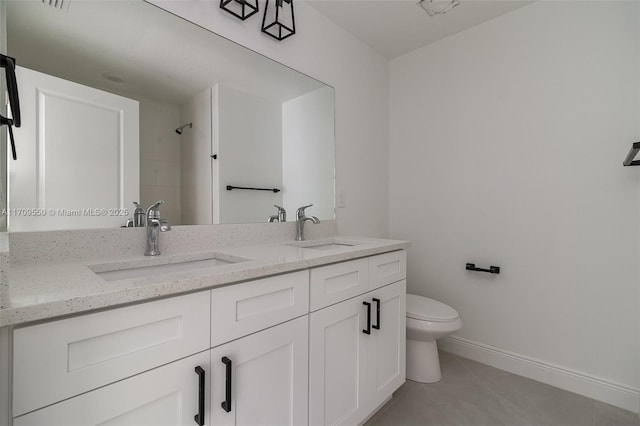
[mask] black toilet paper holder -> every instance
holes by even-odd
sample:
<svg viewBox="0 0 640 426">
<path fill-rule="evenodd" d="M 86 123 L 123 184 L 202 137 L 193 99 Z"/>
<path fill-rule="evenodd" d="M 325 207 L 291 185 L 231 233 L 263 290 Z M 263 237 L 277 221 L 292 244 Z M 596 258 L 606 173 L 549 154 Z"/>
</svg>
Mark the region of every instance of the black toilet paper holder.
<svg viewBox="0 0 640 426">
<path fill-rule="evenodd" d="M 489 269 L 479 268 L 473 263 L 466 263 L 466 270 L 477 271 L 490 273 L 495 274 L 499 274 L 500 272 L 500 267 L 498 266 L 490 266 Z"/>
</svg>

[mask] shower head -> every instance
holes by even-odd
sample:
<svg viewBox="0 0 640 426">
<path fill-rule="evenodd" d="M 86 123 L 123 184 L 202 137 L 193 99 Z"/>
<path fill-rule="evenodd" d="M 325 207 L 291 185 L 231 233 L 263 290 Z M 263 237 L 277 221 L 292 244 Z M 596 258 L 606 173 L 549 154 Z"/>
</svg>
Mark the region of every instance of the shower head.
<svg viewBox="0 0 640 426">
<path fill-rule="evenodd" d="M 180 135 L 183 133 L 183 129 L 187 127 L 192 128 L 192 123 L 187 123 L 189 124 L 185 124 L 175 129 L 175 132 Z"/>
</svg>

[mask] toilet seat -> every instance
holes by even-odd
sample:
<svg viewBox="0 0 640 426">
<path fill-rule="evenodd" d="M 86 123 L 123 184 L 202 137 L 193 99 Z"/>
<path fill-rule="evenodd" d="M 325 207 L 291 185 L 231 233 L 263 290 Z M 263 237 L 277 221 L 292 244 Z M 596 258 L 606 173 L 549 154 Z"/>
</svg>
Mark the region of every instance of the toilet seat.
<svg viewBox="0 0 640 426">
<path fill-rule="evenodd" d="M 453 321 L 459 318 L 459 314 L 456 310 L 445 304 L 436 300 L 417 295 L 407 294 L 406 305 L 406 316 L 413 319 L 425 321 L 440 322 L 446 322 Z"/>
</svg>

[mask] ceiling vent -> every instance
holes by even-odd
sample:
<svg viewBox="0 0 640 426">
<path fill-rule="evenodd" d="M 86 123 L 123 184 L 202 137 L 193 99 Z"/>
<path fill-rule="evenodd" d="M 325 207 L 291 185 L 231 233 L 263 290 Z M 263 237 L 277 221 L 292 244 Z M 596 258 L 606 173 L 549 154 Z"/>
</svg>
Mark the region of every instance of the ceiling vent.
<svg viewBox="0 0 640 426">
<path fill-rule="evenodd" d="M 70 0 L 42 0 L 42 3 L 54 9 L 59 10 L 65 12 L 67 12 L 69 8 Z"/>
</svg>

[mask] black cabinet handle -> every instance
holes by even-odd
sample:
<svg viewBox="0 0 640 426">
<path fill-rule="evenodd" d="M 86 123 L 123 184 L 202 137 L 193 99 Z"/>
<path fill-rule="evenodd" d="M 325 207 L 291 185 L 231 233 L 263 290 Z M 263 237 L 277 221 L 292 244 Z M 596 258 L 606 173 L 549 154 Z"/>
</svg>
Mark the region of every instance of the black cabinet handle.
<svg viewBox="0 0 640 426">
<path fill-rule="evenodd" d="M 369 302 L 363 301 L 363 303 L 366 307 L 367 305 L 367 328 L 362 330 L 363 333 L 366 334 L 371 334 L 371 305 Z"/>
<path fill-rule="evenodd" d="M 15 73 L 15 59 L 11 57 L 0 54 L 0 68 L 5 68 L 7 89 L 9 97 L 9 103 L 11 110 L 12 118 L 8 118 L 0 115 L 0 127 L 6 125 L 8 129 L 13 159 L 16 161 L 17 157 L 14 137 L 13 134 L 12 127 L 21 127 L 21 116 L 17 83 Z"/>
<path fill-rule="evenodd" d="M 205 371 L 201 366 L 196 366 L 195 369 L 196 374 L 198 374 L 199 383 L 198 406 L 198 413 L 194 417 L 195 422 L 200 426 L 204 426 L 205 398 Z"/>
<path fill-rule="evenodd" d="M 380 324 L 381 304 L 381 300 L 377 298 L 372 298 L 372 301 L 376 303 L 376 325 L 372 325 L 372 329 L 380 330 Z"/>
<path fill-rule="evenodd" d="M 231 411 L 232 397 L 232 361 L 225 356 L 220 360 L 226 365 L 226 372 L 225 395 L 225 401 L 221 402 L 221 406 L 227 413 Z"/>
<path fill-rule="evenodd" d="M 11 57 L 0 54 L 0 67 L 5 68 L 7 89 L 9 97 L 9 104 L 11 108 L 13 126 L 17 127 L 21 127 L 21 117 L 17 82 L 15 72 L 15 59 Z"/>
</svg>

